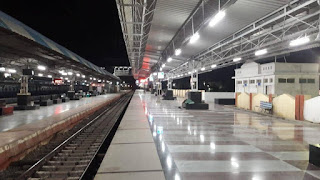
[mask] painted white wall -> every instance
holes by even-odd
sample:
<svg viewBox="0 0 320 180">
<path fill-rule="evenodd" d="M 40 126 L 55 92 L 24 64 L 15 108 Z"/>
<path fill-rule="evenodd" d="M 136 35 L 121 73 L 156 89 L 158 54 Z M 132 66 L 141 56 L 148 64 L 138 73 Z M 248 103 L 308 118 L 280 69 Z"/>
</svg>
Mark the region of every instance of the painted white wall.
<svg viewBox="0 0 320 180">
<path fill-rule="evenodd" d="M 320 94 L 318 92 L 319 90 L 319 64 L 315 63 L 274 63 L 260 64 L 253 62 L 243 64 L 240 69 L 235 69 L 235 92 L 257 93 L 270 94 L 275 94 L 279 95 L 287 93 L 294 96 L 297 94 L 301 94 L 310 95 L 314 97 Z M 278 78 L 284 78 L 286 79 L 291 78 L 295 78 L 295 83 L 278 83 Z M 310 79 L 314 79 L 316 83 L 299 83 L 299 78 Z M 255 80 L 255 84 L 250 84 L 250 80 Z M 262 80 L 259 86 L 257 80 Z M 264 82 L 264 79 L 268 79 L 267 83 Z M 273 82 L 270 82 L 270 79 L 273 79 Z M 245 80 L 248 83 L 244 83 Z M 237 82 L 241 82 L 240 84 Z"/>
<path fill-rule="evenodd" d="M 203 92 L 202 95 L 203 100 L 207 103 L 212 103 L 216 100 L 214 99 L 235 99 L 235 93 L 233 92 Z"/>
<path fill-rule="evenodd" d="M 308 121 L 310 121 L 316 123 L 320 123 L 320 113 L 319 109 L 320 105 L 320 96 L 313 98 L 305 101 L 304 108 L 304 119 Z"/>
</svg>

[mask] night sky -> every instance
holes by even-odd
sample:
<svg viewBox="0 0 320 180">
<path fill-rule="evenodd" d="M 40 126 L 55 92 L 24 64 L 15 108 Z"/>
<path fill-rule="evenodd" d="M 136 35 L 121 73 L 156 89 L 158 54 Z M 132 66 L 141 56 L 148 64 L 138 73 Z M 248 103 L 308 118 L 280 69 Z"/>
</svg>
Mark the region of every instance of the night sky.
<svg viewBox="0 0 320 180">
<path fill-rule="evenodd" d="M 102 67 L 106 67 L 108 71 L 112 72 L 112 66 L 128 66 L 129 64 L 124 43 L 115 0 L 96 0 L 92 1 L 86 0 L 57 0 L 53 1 L 15 0 L 8 0 L 5 2 L 1 2 L 0 10 L 15 18 L 51 39 L 95 64 Z M 234 68 L 239 68 L 241 64 L 225 68 L 221 70 L 200 75 L 200 83 L 207 82 L 211 82 L 215 81 L 217 86 L 223 85 L 222 91 L 232 91 L 233 80 L 231 78 L 234 74 Z M 292 53 L 286 57 L 287 62 L 313 62 L 320 63 L 320 49 L 318 48 Z M 257 61 L 262 63 L 267 62 L 274 61 L 274 58 Z M 278 61 L 284 62 L 284 58 L 280 57 Z M 187 78 L 186 82 L 190 81 Z"/>
<path fill-rule="evenodd" d="M 96 0 L 92 1 L 86 0 L 56 0 L 52 1 L 16 0 L 8 0 L 5 2 L 1 2 L 0 10 L 15 18 L 54 41 L 74 52 L 86 59 L 99 66 L 106 67 L 110 72 L 110 66 L 129 66 L 129 64 L 124 43 L 115 0 Z"/>
</svg>

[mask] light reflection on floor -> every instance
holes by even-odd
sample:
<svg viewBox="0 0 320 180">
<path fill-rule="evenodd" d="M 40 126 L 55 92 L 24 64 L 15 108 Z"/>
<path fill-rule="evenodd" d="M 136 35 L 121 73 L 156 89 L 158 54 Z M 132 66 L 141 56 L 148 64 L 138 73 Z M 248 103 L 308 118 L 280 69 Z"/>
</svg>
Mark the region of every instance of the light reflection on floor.
<svg viewBox="0 0 320 180">
<path fill-rule="evenodd" d="M 145 109 L 158 152 L 166 178 L 170 180 L 195 179 L 199 180 L 206 179 L 235 179 L 258 180 L 281 179 L 299 180 L 306 179 L 316 179 L 320 178 L 320 168 L 308 163 L 308 143 L 319 143 L 320 131 L 320 126 L 306 123 L 292 122 L 248 112 L 211 104 L 210 111 L 189 111 L 178 108 L 182 100 L 172 101 L 161 101 L 157 103 L 157 98 L 150 94 L 141 92 L 140 97 Z"/>
</svg>

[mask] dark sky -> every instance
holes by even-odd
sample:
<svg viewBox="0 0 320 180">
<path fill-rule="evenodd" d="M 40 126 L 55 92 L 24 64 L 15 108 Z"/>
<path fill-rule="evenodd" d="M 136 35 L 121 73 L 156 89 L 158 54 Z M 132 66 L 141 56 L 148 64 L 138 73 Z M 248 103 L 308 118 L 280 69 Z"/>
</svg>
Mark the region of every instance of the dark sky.
<svg viewBox="0 0 320 180">
<path fill-rule="evenodd" d="M 0 10 L 15 18 L 54 41 L 74 52 L 86 59 L 99 66 L 113 66 L 120 65 L 124 66 L 129 64 L 127 57 L 117 10 L 115 0 L 58 0 L 50 1 L 44 0 L 40 1 L 28 0 L 6 0 L 8 1 L 1 1 Z"/>
</svg>

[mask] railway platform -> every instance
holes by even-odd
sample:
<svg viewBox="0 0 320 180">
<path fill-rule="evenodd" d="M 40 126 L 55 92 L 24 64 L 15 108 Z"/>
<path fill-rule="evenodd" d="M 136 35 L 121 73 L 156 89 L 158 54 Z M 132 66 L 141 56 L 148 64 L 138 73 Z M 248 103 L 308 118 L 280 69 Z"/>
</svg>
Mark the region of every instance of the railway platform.
<svg viewBox="0 0 320 180">
<path fill-rule="evenodd" d="M 13 115 L 0 117 L 0 169 L 4 169 L 12 162 L 21 158 L 40 144 L 48 140 L 56 133 L 72 127 L 80 120 L 89 116 L 99 109 L 119 99 L 124 93 L 123 93 L 101 95 L 96 97 L 84 98 L 78 101 L 72 101 L 61 104 L 58 104 L 41 108 L 37 110 L 21 111 L 16 111 Z"/>
<path fill-rule="evenodd" d="M 106 179 L 111 180 L 125 180 L 129 179 L 134 180 L 148 179 L 159 180 L 165 180 L 164 175 L 157 151 L 148 122 L 141 99 L 141 94 L 144 91 L 136 91 L 132 98 L 130 103 L 124 115 L 116 133 L 101 164 L 95 177 L 95 180 L 102 180 Z"/>
<path fill-rule="evenodd" d="M 105 179 L 163 179 L 162 172 L 167 180 L 207 180 L 216 178 L 220 180 L 241 179 L 247 179 L 257 180 L 272 179 L 311 180 L 320 178 L 320 168 L 309 163 L 309 144 L 319 143 L 320 126 L 310 123 L 285 120 L 241 110 L 230 107 L 210 104 L 210 110 L 190 110 L 180 109 L 182 98 L 175 101 L 163 101 L 157 102 L 157 97 L 137 90 L 95 178 L 96 180 Z"/>
</svg>

